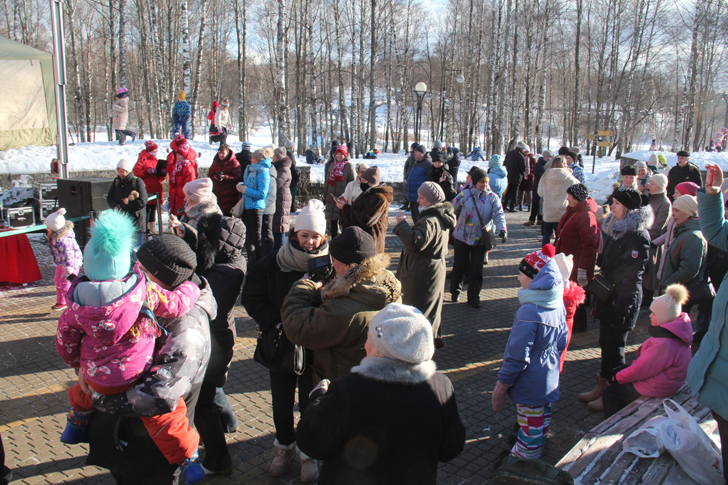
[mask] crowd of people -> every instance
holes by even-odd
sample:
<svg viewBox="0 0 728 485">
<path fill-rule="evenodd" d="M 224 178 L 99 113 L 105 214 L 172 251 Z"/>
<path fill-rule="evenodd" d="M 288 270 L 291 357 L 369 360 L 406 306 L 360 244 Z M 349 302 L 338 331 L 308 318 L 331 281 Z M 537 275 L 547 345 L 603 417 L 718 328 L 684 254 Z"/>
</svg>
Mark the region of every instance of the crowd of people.
<svg viewBox="0 0 728 485">
<path fill-rule="evenodd" d="M 452 246 L 454 256 L 449 287 L 451 302 L 458 302 L 465 282 L 468 306 L 478 309 L 488 253 L 508 240 L 507 212 L 529 211 L 527 225 L 541 229 L 542 249 L 526 254 L 517 266 L 519 304 L 492 394 L 492 410 L 503 411 L 507 395 L 515 405 L 518 429 L 504 455 L 539 459 L 544 448 L 572 333 L 585 330 L 590 307 L 599 323 L 600 368 L 594 389 L 578 397 L 607 418 L 641 396 L 668 397 L 686 382 L 717 419 L 722 439 L 728 440 L 728 411 L 720 376 L 728 356 L 722 337 L 727 287 L 717 290 L 728 267 L 728 206 L 721 197 L 722 171 L 711 166 L 705 186 L 687 152 L 678 152 L 678 165 L 663 175 L 658 161 L 621 169 L 622 181 L 606 201 L 595 201 L 586 184 L 577 148 L 562 147 L 556 156 L 546 149 L 538 159 L 522 141 L 504 156 L 492 155 L 486 169 L 471 167 L 463 187 L 456 186 L 461 153 L 439 141 L 429 150 L 415 143 L 404 167 L 404 193 L 411 220 L 401 211 L 391 232 L 404 246 L 394 273 L 385 246 L 394 189 L 382 183 L 380 167 L 351 163 L 346 145 L 331 144 L 325 166 L 323 200 L 310 199 L 291 222 L 297 177 L 292 145 L 252 150 L 247 141 L 236 155 L 225 142 L 227 98 L 210 114 L 220 146 L 206 178 L 197 178 L 196 154 L 182 134 L 175 136 L 167 159 L 157 160 L 158 145 L 148 140 L 136 163 L 122 158 L 107 198 L 111 209 L 94 222 L 91 240 L 81 251 L 62 209 L 46 218 L 49 244 L 56 264 L 57 310 L 61 312 L 56 343 L 60 356 L 78 372 L 79 383 L 69 390 L 70 408 L 63 443 L 89 442 L 89 463 L 109 469 L 118 483 L 172 483 L 179 472 L 192 484 L 208 475 L 232 473 L 234 465 L 224 437 L 239 426 L 224 391 L 236 336 L 232 309 L 239 299 L 260 330 L 254 360 L 268 368 L 275 435 L 269 475 L 281 477 L 298 455 L 302 482 L 436 483 L 437 463 L 451 460 L 463 450 L 466 432 L 458 413 L 455 390 L 446 376 L 436 373 L 433 355 L 444 346 L 442 312 L 448 276 L 446 258 Z M 161 181 L 169 177 L 168 211 L 171 231 L 144 242 L 157 214 L 147 195 L 163 195 Z M 626 343 L 642 309 L 649 309 L 651 338 L 641 345 L 634 363 L 626 363 Z M 698 309 L 695 332 L 689 314 L 692 306 Z M 185 132 L 184 113 L 179 112 L 179 129 Z M 198 443 L 204 444 L 204 458 L 197 455 Z M 294 404 L 302 416 L 295 426 Z"/>
</svg>

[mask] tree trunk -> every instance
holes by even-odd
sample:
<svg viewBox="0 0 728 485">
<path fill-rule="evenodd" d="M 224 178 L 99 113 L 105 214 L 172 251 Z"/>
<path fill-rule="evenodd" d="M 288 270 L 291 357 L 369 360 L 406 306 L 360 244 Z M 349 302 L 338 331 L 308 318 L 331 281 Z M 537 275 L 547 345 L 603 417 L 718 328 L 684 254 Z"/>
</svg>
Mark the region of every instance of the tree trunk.
<svg viewBox="0 0 728 485">
<path fill-rule="evenodd" d="M 203 48 L 207 24 L 206 20 L 209 0 L 202 0 L 200 20 L 200 29 L 198 41 L 194 82 L 191 95 L 190 105 L 192 116 L 190 122 L 190 128 L 193 134 L 195 132 L 195 126 L 198 96 L 200 81 L 202 70 L 202 60 Z"/>
<path fill-rule="evenodd" d="M 278 109 L 277 115 L 278 127 L 277 137 L 279 146 L 283 146 L 287 138 L 287 127 L 285 126 L 287 109 L 285 91 L 285 69 L 284 58 L 286 53 L 285 42 L 286 8 L 285 0 L 278 0 L 278 17 L 276 31 L 276 74 L 275 81 Z"/>
</svg>

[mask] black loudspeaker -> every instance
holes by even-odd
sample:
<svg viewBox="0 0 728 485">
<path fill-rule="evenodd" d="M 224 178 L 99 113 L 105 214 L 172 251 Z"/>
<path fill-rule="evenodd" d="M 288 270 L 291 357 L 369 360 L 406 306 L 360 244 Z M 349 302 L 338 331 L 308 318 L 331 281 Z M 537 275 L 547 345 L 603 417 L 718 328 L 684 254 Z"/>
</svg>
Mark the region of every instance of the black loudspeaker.
<svg viewBox="0 0 728 485">
<path fill-rule="evenodd" d="M 106 198 L 114 178 L 86 177 L 78 177 L 70 179 L 58 179 L 58 206 L 66 209 L 66 219 L 89 215 L 92 211 L 99 212 L 109 209 Z M 85 247 L 89 235 L 88 231 L 90 227 L 89 219 L 73 223 L 77 241 L 81 248 Z"/>
</svg>

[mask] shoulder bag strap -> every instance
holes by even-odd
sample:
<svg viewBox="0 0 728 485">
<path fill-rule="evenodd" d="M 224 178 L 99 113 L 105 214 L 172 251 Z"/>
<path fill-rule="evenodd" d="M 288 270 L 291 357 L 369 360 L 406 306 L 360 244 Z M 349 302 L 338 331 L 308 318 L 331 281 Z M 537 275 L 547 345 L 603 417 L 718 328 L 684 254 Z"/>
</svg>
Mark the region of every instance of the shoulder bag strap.
<svg viewBox="0 0 728 485">
<path fill-rule="evenodd" d="M 484 238 L 486 236 L 485 231 L 485 227 L 482 220 L 482 217 L 477 206 L 478 199 L 474 195 L 472 187 L 470 189 L 470 194 L 473 200 L 475 211 L 478 216 L 478 217 L 480 224 L 481 230 L 483 233 Z"/>
</svg>

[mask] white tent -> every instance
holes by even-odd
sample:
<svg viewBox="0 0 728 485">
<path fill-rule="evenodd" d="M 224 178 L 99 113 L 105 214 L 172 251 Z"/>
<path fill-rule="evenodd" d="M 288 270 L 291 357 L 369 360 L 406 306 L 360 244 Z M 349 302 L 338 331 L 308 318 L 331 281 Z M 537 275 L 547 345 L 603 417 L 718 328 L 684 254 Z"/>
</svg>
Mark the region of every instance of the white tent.
<svg viewBox="0 0 728 485">
<path fill-rule="evenodd" d="M 40 146 L 54 145 L 56 141 L 57 127 L 56 115 L 53 64 L 52 55 L 0 36 L 0 91 L 2 98 L 0 105 L 0 151 L 31 145 Z"/>
</svg>

